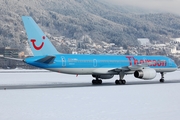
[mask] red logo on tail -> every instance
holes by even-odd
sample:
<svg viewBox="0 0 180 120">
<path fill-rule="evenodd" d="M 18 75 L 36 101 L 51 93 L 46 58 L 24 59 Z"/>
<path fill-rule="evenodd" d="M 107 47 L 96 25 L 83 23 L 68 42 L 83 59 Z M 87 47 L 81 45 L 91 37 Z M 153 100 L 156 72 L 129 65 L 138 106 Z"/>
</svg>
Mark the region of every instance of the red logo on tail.
<svg viewBox="0 0 180 120">
<path fill-rule="evenodd" d="M 29 40 L 32 42 L 33 47 L 37 50 L 41 50 L 44 45 L 44 42 L 42 42 L 40 46 L 36 46 L 35 42 L 37 41 L 34 39 Z M 42 38 L 44 41 L 46 39 L 44 35 Z"/>
</svg>

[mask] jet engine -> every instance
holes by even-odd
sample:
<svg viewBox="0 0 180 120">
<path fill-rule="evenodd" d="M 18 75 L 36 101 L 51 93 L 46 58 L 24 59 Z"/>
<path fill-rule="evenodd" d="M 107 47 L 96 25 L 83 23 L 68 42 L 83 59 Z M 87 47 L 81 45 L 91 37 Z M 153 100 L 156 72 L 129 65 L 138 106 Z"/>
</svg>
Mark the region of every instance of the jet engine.
<svg viewBox="0 0 180 120">
<path fill-rule="evenodd" d="M 110 79 L 114 77 L 114 75 L 91 75 L 96 78 L 106 79 Z"/>
<path fill-rule="evenodd" d="M 148 80 L 152 79 L 156 77 L 156 71 L 154 69 L 150 68 L 145 68 L 147 69 L 138 70 L 134 72 L 134 77 L 146 80 Z"/>
</svg>

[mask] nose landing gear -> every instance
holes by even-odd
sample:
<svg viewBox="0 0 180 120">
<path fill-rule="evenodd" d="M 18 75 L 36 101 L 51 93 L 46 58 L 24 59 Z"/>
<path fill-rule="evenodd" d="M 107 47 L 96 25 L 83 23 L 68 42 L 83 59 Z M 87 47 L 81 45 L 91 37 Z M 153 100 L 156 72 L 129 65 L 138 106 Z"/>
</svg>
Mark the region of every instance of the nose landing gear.
<svg viewBox="0 0 180 120">
<path fill-rule="evenodd" d="M 161 77 L 160 82 L 163 83 L 164 83 L 165 79 L 164 81 L 164 73 L 163 72 L 159 73 L 161 74 Z"/>
</svg>

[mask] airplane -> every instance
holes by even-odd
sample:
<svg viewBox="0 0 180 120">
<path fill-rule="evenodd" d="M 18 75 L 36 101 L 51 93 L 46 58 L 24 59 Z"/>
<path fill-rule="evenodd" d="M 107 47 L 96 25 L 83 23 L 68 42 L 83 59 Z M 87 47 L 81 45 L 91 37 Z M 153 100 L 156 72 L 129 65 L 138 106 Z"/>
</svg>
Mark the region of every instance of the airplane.
<svg viewBox="0 0 180 120">
<path fill-rule="evenodd" d="M 126 80 L 124 80 L 124 76 L 130 74 L 134 74 L 134 77 L 145 80 L 150 80 L 155 78 L 157 73 L 161 74 L 160 82 L 164 83 L 164 73 L 172 72 L 178 69 L 176 64 L 171 58 L 164 56 L 149 56 L 127 55 L 105 55 L 83 54 L 65 54 L 59 53 L 50 41 L 39 27 L 32 17 L 28 16 L 22 16 L 22 20 L 24 25 L 28 40 L 30 46 L 33 53 L 32 57 L 25 58 L 23 61 L 28 64 L 34 66 L 48 70 L 52 71 L 66 74 L 83 75 L 92 75 L 93 78 L 92 83 L 94 85 L 98 84 L 102 84 L 102 79 L 110 79 L 114 77 L 114 75 L 119 75 L 119 79 L 115 80 L 115 84 L 119 85 L 126 84 Z"/>
</svg>

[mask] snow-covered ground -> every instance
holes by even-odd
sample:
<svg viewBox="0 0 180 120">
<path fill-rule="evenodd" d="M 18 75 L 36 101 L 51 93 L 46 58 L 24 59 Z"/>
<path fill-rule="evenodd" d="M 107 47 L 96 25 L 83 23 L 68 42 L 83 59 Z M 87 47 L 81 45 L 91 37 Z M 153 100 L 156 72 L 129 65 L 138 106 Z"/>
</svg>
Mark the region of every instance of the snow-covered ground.
<svg viewBox="0 0 180 120">
<path fill-rule="evenodd" d="M 115 76 L 113 79 L 104 81 L 102 85 L 95 86 L 91 85 L 92 76 L 83 76 L 67 75 L 56 73 L 48 72 L 40 73 L 42 72 L 22 73 L 7 72 L 3 73 L 1 70 L 0 77 L 0 120 L 171 120 L 169 119 L 176 120 L 180 119 L 180 71 L 169 73 L 165 75 L 166 83 L 159 83 L 160 75 L 157 76 L 154 80 L 150 81 L 143 81 L 135 78 L 131 75 L 124 78 L 128 81 L 126 85 L 115 85 L 113 81 L 119 77 Z"/>
</svg>

